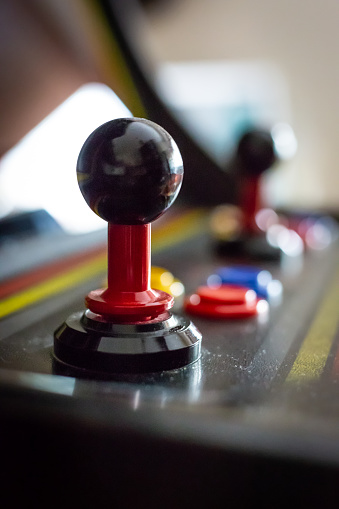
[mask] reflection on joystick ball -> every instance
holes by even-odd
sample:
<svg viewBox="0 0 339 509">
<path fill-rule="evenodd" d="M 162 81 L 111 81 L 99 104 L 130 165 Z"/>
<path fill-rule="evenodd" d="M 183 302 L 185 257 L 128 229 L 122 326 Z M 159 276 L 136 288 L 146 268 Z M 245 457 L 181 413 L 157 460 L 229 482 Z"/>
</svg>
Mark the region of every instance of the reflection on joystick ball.
<svg viewBox="0 0 339 509">
<path fill-rule="evenodd" d="M 93 132 L 89 137 L 79 155 L 77 169 L 78 180 L 80 189 L 88 205 L 102 218 L 109 222 L 117 224 L 140 224 L 149 223 L 157 218 L 170 207 L 178 195 L 183 177 L 183 165 L 179 151 L 174 141 L 166 131 L 159 126 L 156 131 L 150 121 L 144 121 L 140 130 L 141 120 L 127 118 L 114 120 L 114 138 L 112 138 L 112 123 L 108 122 Z"/>
</svg>

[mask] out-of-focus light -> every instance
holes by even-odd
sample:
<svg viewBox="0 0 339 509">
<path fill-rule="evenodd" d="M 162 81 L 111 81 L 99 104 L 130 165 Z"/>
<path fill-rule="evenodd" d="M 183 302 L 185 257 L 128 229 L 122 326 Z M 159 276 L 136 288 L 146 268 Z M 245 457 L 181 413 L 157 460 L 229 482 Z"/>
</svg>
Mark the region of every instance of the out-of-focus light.
<svg viewBox="0 0 339 509">
<path fill-rule="evenodd" d="M 256 223 L 260 230 L 266 232 L 270 226 L 279 222 L 279 218 L 276 212 L 272 209 L 268 208 L 263 208 L 265 209 L 261 209 L 256 213 L 255 218 Z"/>
<path fill-rule="evenodd" d="M 269 313 L 269 305 L 267 301 L 262 299 L 260 300 L 259 300 L 256 306 L 257 311 L 258 315 L 258 321 L 261 323 L 266 323 L 268 319 Z"/>
<path fill-rule="evenodd" d="M 276 151 L 280 159 L 286 160 L 291 158 L 297 153 L 298 143 L 296 137 L 293 130 L 289 124 L 285 123 L 278 123 L 272 128 L 271 132 L 274 142 Z"/>
<path fill-rule="evenodd" d="M 311 249 L 317 250 L 321 250 L 327 248 L 332 242 L 332 237 L 331 233 L 325 226 L 320 223 L 316 223 L 307 230 L 305 237 L 305 242 L 307 246 Z"/>
<path fill-rule="evenodd" d="M 286 229 L 286 227 L 282 225 L 278 224 L 274 224 L 268 228 L 266 236 L 268 243 L 273 247 L 278 248 L 279 246 L 279 241 L 284 233 Z"/>
<path fill-rule="evenodd" d="M 193 305 L 199 305 L 201 301 L 200 296 L 196 294 L 192 294 L 189 298 L 190 303 Z"/>
<path fill-rule="evenodd" d="M 133 406 L 133 410 L 138 410 L 138 409 L 140 405 L 140 398 L 141 394 L 140 390 L 137 390 L 134 395 L 132 406 Z"/>
<path fill-rule="evenodd" d="M 220 276 L 216 274 L 211 274 L 213 275 L 208 276 L 207 281 L 207 285 L 212 288 L 219 288 L 222 284 L 222 280 Z"/>
<path fill-rule="evenodd" d="M 304 249 L 303 242 L 301 238 L 295 231 L 288 229 L 287 231 L 288 233 L 281 239 L 280 246 L 281 248 L 287 255 L 295 257 L 299 256 L 303 253 Z"/>
<path fill-rule="evenodd" d="M 280 248 L 285 254 L 292 257 L 296 257 L 302 255 L 304 248 L 303 242 L 300 236 L 293 230 L 289 229 L 282 225 L 274 225 L 268 229 L 267 234 L 267 242 L 274 247 Z"/>
<path fill-rule="evenodd" d="M 60 394 L 66 396 L 73 396 L 74 393 L 76 380 L 74 378 L 66 377 L 55 377 L 51 375 L 42 374 L 27 372 L 16 372 L 15 376 L 17 380 L 23 387 L 33 389 L 36 391 L 40 391 Z"/>
<path fill-rule="evenodd" d="M 179 297 L 183 295 L 185 290 L 184 285 L 180 282 L 179 281 L 172 283 L 170 286 L 170 291 L 174 298 L 175 297 Z"/>
<path fill-rule="evenodd" d="M 338 236 L 338 225 L 330 218 L 325 217 L 318 220 L 307 229 L 305 235 L 305 242 L 306 246 L 310 249 L 317 250 L 322 250 L 327 248 L 335 241 Z"/>
<path fill-rule="evenodd" d="M 104 85 L 95 83 L 83 86 L 45 119 L 4 156 L 0 164 L 0 217 L 12 212 L 39 209 L 46 209 L 68 233 L 83 233 L 104 227 L 106 223 L 92 212 L 86 204 L 78 188 L 76 176 L 76 162 L 82 145 L 94 129 L 107 121 L 121 117 L 131 117 L 131 113 L 111 89 Z"/>
<path fill-rule="evenodd" d="M 257 309 L 259 313 L 267 312 L 269 308 L 268 302 L 265 300 L 262 299 L 258 301 L 257 305 Z"/>
<path fill-rule="evenodd" d="M 277 304 L 281 303 L 283 294 L 283 287 L 282 283 L 278 280 L 273 280 L 268 284 L 267 288 L 267 292 L 269 300 L 269 302 L 273 304 Z"/>
<path fill-rule="evenodd" d="M 160 276 L 160 281 L 163 286 L 168 286 L 172 284 L 174 279 L 173 275 L 168 271 L 164 271 Z"/>
<path fill-rule="evenodd" d="M 283 287 L 282 283 L 278 280 L 272 280 L 268 285 L 268 292 L 269 296 L 273 298 L 281 295 L 283 291 Z"/>
<path fill-rule="evenodd" d="M 243 214 L 240 208 L 236 206 L 232 205 L 220 205 L 214 209 L 211 215 L 210 222 L 210 227 L 213 234 L 217 239 L 222 240 L 232 240 L 237 239 L 240 235 L 242 231 L 243 227 Z"/>
<path fill-rule="evenodd" d="M 245 295 L 245 300 L 247 304 L 251 304 L 255 302 L 257 298 L 257 295 L 255 291 L 251 289 L 247 291 Z"/>
<path fill-rule="evenodd" d="M 263 270 L 258 273 L 257 280 L 258 287 L 265 288 L 266 288 L 269 283 L 272 279 L 272 276 L 270 272 L 266 270 Z"/>
</svg>

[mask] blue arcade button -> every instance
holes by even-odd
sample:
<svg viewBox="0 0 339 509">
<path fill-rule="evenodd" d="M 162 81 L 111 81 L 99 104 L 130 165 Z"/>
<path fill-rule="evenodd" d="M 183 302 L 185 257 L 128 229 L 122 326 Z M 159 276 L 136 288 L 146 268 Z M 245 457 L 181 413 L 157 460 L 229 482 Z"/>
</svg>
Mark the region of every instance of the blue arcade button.
<svg viewBox="0 0 339 509">
<path fill-rule="evenodd" d="M 264 298 L 266 299 L 270 297 L 270 289 L 274 288 L 276 292 L 279 285 L 277 281 L 273 281 L 272 274 L 267 270 L 251 266 L 234 265 L 219 268 L 208 278 L 207 283 L 210 286 L 217 286 L 223 284 L 230 284 L 244 286 L 253 290 L 257 293 L 258 297 Z"/>
</svg>

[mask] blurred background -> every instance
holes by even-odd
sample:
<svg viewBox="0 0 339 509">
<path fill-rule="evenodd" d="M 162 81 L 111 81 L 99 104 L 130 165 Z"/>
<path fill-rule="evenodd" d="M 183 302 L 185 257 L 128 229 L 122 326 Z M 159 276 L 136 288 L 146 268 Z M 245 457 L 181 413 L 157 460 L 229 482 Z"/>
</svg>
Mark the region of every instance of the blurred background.
<svg viewBox="0 0 339 509">
<path fill-rule="evenodd" d="M 275 0 L 179 0 L 132 2 L 112 1 L 116 17 L 137 62 L 153 90 L 212 161 L 222 167 L 231 154 L 239 132 L 245 125 L 256 125 L 280 133 L 283 162 L 266 177 L 266 192 L 271 206 L 297 209 L 337 211 L 339 207 L 339 175 L 337 163 L 339 96 L 338 36 L 339 4 L 334 0 Z M 144 116 L 145 110 L 131 67 L 135 62 L 131 63 L 123 50 L 124 42 L 119 36 L 112 38 L 106 15 L 108 2 L 77 0 L 1 0 L 0 8 L 0 216 L 4 218 L 22 211 L 41 208 L 49 211 L 68 231 L 75 232 L 102 226 L 82 201 L 76 186 L 75 171 L 76 159 L 83 142 L 94 128 L 111 118 L 131 115 Z"/>
</svg>

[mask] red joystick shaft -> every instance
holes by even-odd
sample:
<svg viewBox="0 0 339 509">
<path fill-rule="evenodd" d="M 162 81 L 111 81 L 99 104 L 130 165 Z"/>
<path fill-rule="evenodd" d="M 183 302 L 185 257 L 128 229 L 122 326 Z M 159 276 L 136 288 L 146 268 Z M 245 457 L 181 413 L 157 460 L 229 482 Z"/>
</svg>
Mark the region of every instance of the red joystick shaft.
<svg viewBox="0 0 339 509">
<path fill-rule="evenodd" d="M 243 215 L 243 226 L 246 233 L 251 234 L 258 232 L 258 227 L 256 221 L 256 213 L 260 210 L 262 206 L 260 182 L 260 176 L 253 176 L 247 175 L 243 176 L 240 200 L 240 207 L 242 211 Z"/>
<path fill-rule="evenodd" d="M 143 292 L 150 289 L 151 244 L 151 224 L 133 225 L 122 225 L 108 224 L 108 288 L 114 294 L 118 292 Z"/>
<path fill-rule="evenodd" d="M 151 224 L 131 225 L 118 225 L 109 223 L 108 228 L 108 288 L 96 290 L 89 293 L 85 300 L 87 306 L 92 312 L 124 321 L 143 321 L 156 318 L 173 306 L 173 297 L 163 291 L 151 289 L 150 284 L 151 254 Z"/>
</svg>

